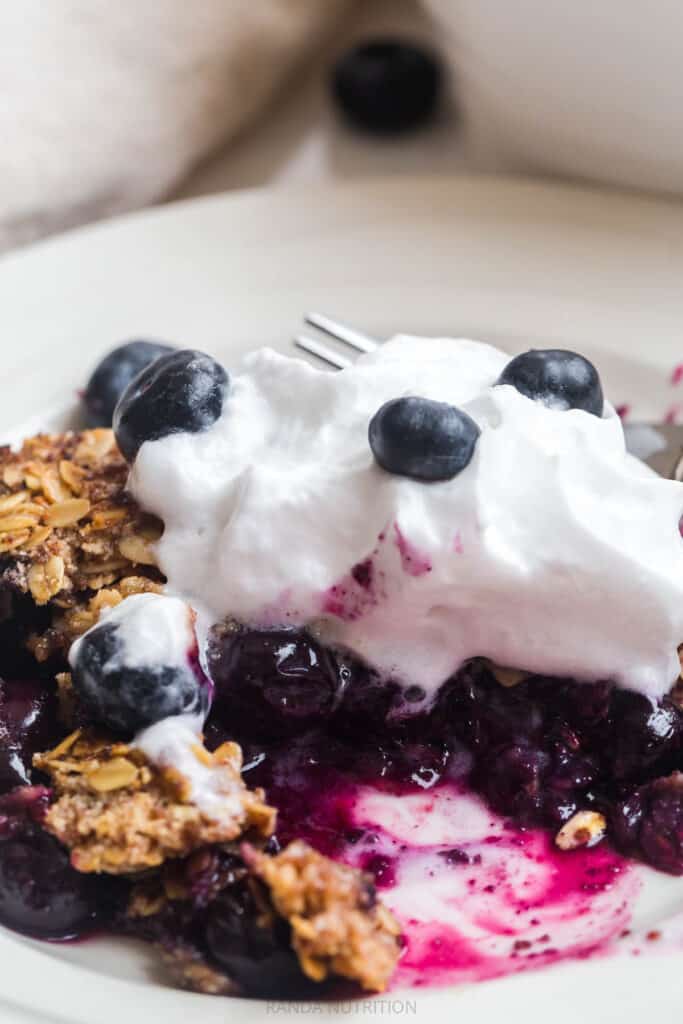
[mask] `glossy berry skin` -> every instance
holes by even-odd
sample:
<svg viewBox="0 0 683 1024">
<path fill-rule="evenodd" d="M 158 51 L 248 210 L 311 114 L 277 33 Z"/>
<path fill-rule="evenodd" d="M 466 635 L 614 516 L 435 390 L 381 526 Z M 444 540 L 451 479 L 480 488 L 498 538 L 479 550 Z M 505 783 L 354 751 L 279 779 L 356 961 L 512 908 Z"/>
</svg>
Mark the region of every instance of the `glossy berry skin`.
<svg viewBox="0 0 683 1024">
<path fill-rule="evenodd" d="M 667 697 L 655 704 L 642 695 L 626 691 L 616 691 L 612 699 L 609 722 L 610 733 L 604 744 L 609 751 L 609 773 L 620 780 L 642 777 L 652 766 L 670 759 L 679 750 L 681 735 L 681 712 Z"/>
<path fill-rule="evenodd" d="M 88 632 L 80 641 L 72 668 L 73 686 L 86 713 L 92 721 L 120 734 L 130 735 L 168 716 L 186 713 L 198 713 L 206 708 L 207 692 L 190 660 L 189 650 L 187 664 L 166 666 L 154 664 L 133 667 L 121 666 L 118 629 L 115 624 L 103 622 Z"/>
<path fill-rule="evenodd" d="M 474 420 L 457 407 L 419 397 L 406 397 L 388 401 L 376 413 L 369 426 L 369 443 L 374 456 L 379 465 L 390 473 L 425 481 L 441 481 L 453 478 L 465 468 L 471 460 L 480 431 Z"/>
<path fill-rule="evenodd" d="M 43 829 L 40 824 L 47 804 L 48 791 L 40 787 L 27 787 L 0 798 L 0 923 L 14 930 L 37 938 L 62 939 L 74 938 L 93 929 L 98 914 L 96 878 L 76 872 L 70 864 L 68 851 Z"/>
<path fill-rule="evenodd" d="M 214 715 L 228 727 L 238 727 L 247 736 L 276 738 L 294 735 L 321 724 L 330 716 L 337 700 L 338 674 L 330 655 L 307 634 L 298 630 L 284 628 L 262 631 L 244 631 L 224 637 L 221 641 L 212 645 L 210 670 L 215 687 Z"/>
<path fill-rule="evenodd" d="M 57 717 L 57 702 L 53 689 L 47 681 L 18 680 L 0 681 L 0 793 L 32 782 L 32 758 L 35 753 L 48 749 L 60 737 L 60 729 Z"/>
<path fill-rule="evenodd" d="M 173 351 L 172 347 L 162 343 L 143 340 L 134 340 L 118 346 L 101 360 L 91 375 L 83 395 L 83 402 L 85 409 L 86 427 L 110 427 L 117 402 L 135 376 L 161 356 Z"/>
<path fill-rule="evenodd" d="M 225 890 L 210 906 L 207 918 L 205 938 L 210 954 L 244 995 L 281 998 L 303 996 L 313 988 L 312 983 L 307 981 L 302 973 L 296 956 L 290 945 L 289 927 L 283 919 L 263 914 L 248 887 Z"/>
<path fill-rule="evenodd" d="M 132 462 L 143 442 L 157 440 L 175 433 L 197 433 L 208 429 L 220 416 L 229 383 L 228 376 L 224 368 L 209 356 L 194 350 L 180 350 L 161 357 L 136 376 L 123 393 L 114 412 L 113 425 L 118 445 L 128 462 Z"/>
<path fill-rule="evenodd" d="M 361 661 L 346 657 L 341 667 L 342 690 L 331 724 L 332 731 L 336 734 L 354 739 L 360 736 L 373 736 L 379 741 L 388 731 L 392 711 L 398 706 L 403 694 L 403 688 L 394 681 L 384 679 Z"/>
<path fill-rule="evenodd" d="M 544 751 L 522 744 L 515 744 L 496 751 L 487 771 L 486 766 L 481 767 L 479 776 L 475 778 L 491 806 L 501 814 L 508 815 L 523 825 L 538 824 L 542 819 L 544 778 L 548 770 L 549 758 Z"/>
<path fill-rule="evenodd" d="M 640 787 L 611 809 L 609 817 L 610 833 L 618 848 L 630 855 L 639 857 L 659 870 L 676 875 L 683 875 L 683 774 L 675 772 L 669 776 L 657 779 Z"/>
<path fill-rule="evenodd" d="M 570 351 L 549 349 L 545 350 L 531 350 L 512 359 L 504 369 L 497 383 L 511 385 L 522 394 L 551 408 L 561 410 L 579 409 L 601 417 L 603 412 L 604 400 L 600 378 L 593 364 L 579 354 Z"/>
<path fill-rule="evenodd" d="M 429 51 L 399 39 L 380 38 L 358 44 L 341 57 L 334 69 L 332 83 L 333 94 L 342 112 L 353 126 L 369 133 L 381 135 L 393 135 L 410 131 L 426 123 L 435 112 L 442 77 L 439 63 Z"/>
</svg>

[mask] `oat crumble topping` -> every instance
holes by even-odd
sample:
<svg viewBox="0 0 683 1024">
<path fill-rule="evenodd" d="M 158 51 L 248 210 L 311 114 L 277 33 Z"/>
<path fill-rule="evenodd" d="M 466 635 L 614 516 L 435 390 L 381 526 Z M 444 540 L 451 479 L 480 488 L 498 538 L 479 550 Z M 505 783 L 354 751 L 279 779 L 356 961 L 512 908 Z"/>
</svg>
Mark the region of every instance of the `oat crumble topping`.
<svg viewBox="0 0 683 1024">
<path fill-rule="evenodd" d="M 46 814 L 45 827 L 71 850 L 72 865 L 79 871 L 127 874 L 159 866 L 168 858 L 184 857 L 206 844 L 225 843 L 244 835 L 269 836 L 274 828 L 275 810 L 265 804 L 262 790 L 248 790 L 241 777 L 242 756 L 238 744 L 225 743 L 212 754 L 198 746 L 197 756 L 210 763 L 224 774 L 226 795 L 225 812 L 219 819 L 207 816 L 193 803 L 188 781 L 172 768 L 160 769 L 149 762 L 143 752 L 126 744 L 77 730 L 51 751 L 34 757 L 35 766 L 50 775 L 57 798 Z"/>
<path fill-rule="evenodd" d="M 167 969 L 173 981 L 181 988 L 207 995 L 239 995 L 239 989 L 231 979 L 223 972 L 210 965 L 197 949 L 188 945 L 180 945 L 174 948 L 162 950 L 162 956 Z"/>
<path fill-rule="evenodd" d="M 57 611 L 48 633 L 31 638 L 30 647 L 38 661 L 45 661 L 54 654 L 65 652 L 73 639 L 92 624 L 102 607 L 130 594 L 158 588 L 162 578 L 155 565 L 152 546 L 162 533 L 162 523 L 141 511 L 125 491 L 128 468 L 117 447 L 112 430 L 100 429 L 54 435 L 40 435 L 26 440 L 17 453 L 7 446 L 0 448 L 0 585 L 14 592 L 29 594 L 39 607 L 49 603 Z M 108 587 L 108 595 L 97 595 Z"/>
<path fill-rule="evenodd" d="M 292 932 L 292 944 L 305 974 L 318 983 L 332 974 L 358 981 L 363 988 L 372 991 L 383 991 L 398 961 L 400 926 L 390 911 L 377 899 L 372 876 L 331 860 L 315 851 L 303 841 L 293 841 L 279 854 L 271 856 L 243 846 L 243 853 L 249 869 L 267 885 L 275 911 L 289 921 Z"/>
</svg>

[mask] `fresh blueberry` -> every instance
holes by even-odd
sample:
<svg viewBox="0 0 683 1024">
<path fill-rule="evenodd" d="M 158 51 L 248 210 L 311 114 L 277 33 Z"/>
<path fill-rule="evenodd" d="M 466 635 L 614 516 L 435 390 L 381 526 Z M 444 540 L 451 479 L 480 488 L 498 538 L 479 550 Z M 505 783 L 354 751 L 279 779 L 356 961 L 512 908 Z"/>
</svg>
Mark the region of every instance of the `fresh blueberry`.
<svg viewBox="0 0 683 1024">
<path fill-rule="evenodd" d="M 0 922 L 9 928 L 38 938 L 69 939 L 93 929 L 98 912 L 97 884 L 93 876 L 80 874 L 71 867 L 68 851 L 43 829 L 40 824 L 47 804 L 48 791 L 40 787 L 26 787 L 0 798 Z"/>
<path fill-rule="evenodd" d="M 123 663 L 120 630 L 116 623 L 104 621 L 92 629 L 80 639 L 71 663 L 74 689 L 91 720 L 118 733 L 130 735 L 166 717 L 186 713 L 200 713 L 206 709 L 208 695 L 199 678 L 199 669 L 194 667 L 190 650 L 186 663 L 178 665 L 148 664 L 140 663 L 132 667 Z"/>
<path fill-rule="evenodd" d="M 211 357 L 195 350 L 180 350 L 161 357 L 136 376 L 126 388 L 114 411 L 113 424 L 118 445 L 128 462 L 132 462 L 143 443 L 181 432 L 196 433 L 208 429 L 220 416 L 229 381 L 226 371 Z"/>
<path fill-rule="evenodd" d="M 92 373 L 83 395 L 86 417 L 86 426 L 91 427 L 110 427 L 117 402 L 135 376 L 161 356 L 173 351 L 171 346 L 162 343 L 143 340 L 136 340 L 120 345 L 103 358 Z"/>
<path fill-rule="evenodd" d="M 388 135 L 403 133 L 414 129 L 428 121 L 434 113 L 442 77 L 440 65 L 431 52 L 399 39 L 381 38 L 359 44 L 342 56 L 334 69 L 332 81 L 333 94 L 340 108 L 352 125 L 370 133 Z"/>
<path fill-rule="evenodd" d="M 369 424 L 369 442 L 376 461 L 390 473 L 427 481 L 439 481 L 453 478 L 470 463 L 480 431 L 474 420 L 457 407 L 419 397 L 405 397 L 389 401 L 381 407 Z"/>
<path fill-rule="evenodd" d="M 570 351 L 549 349 L 545 350 L 531 350 L 512 359 L 504 369 L 497 383 L 501 385 L 511 385 L 522 394 L 551 408 L 562 410 L 579 409 L 601 417 L 603 412 L 604 398 L 599 375 L 592 363 L 582 356 Z"/>
<path fill-rule="evenodd" d="M 296 734 L 323 723 L 333 711 L 339 685 L 338 673 L 330 655 L 308 635 L 295 629 L 281 628 L 261 631 L 249 630 L 227 635 L 211 644 L 211 675 L 216 688 L 215 714 L 228 725 L 236 722 L 246 735 L 276 738 Z"/>
</svg>

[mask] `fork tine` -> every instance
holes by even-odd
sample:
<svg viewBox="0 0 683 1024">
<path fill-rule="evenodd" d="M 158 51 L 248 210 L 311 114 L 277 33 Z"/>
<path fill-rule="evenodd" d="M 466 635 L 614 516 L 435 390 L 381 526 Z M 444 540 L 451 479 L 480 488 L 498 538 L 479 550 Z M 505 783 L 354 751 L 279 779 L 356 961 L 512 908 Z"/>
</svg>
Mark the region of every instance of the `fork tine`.
<svg viewBox="0 0 683 1024">
<path fill-rule="evenodd" d="M 305 322 L 334 338 L 346 344 L 357 351 L 365 353 L 373 352 L 378 347 L 379 341 L 346 325 L 337 322 L 321 314 L 310 312 L 303 317 Z"/>
<path fill-rule="evenodd" d="M 294 344 L 299 348 L 320 359 L 336 369 L 344 369 L 352 365 L 351 360 L 339 354 L 327 346 L 305 335 L 299 335 L 294 338 Z"/>
</svg>

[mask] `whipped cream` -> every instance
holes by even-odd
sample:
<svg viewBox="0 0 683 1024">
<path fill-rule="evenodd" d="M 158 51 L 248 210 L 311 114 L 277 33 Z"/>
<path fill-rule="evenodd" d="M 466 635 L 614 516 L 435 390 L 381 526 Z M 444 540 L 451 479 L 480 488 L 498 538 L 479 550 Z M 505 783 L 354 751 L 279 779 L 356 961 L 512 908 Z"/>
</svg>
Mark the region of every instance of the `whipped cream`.
<svg viewBox="0 0 683 1024">
<path fill-rule="evenodd" d="M 202 738 L 203 716 L 181 715 L 165 718 L 138 733 L 131 744 L 143 751 L 150 762 L 160 767 L 171 767 L 184 777 L 190 788 L 190 799 L 207 817 L 220 821 L 239 816 L 242 806 L 240 798 L 241 789 L 224 770 L 223 766 L 207 764 L 197 753 L 198 748 L 202 748 Z"/>
<path fill-rule="evenodd" d="M 348 649 L 387 675 L 423 688 L 428 698 L 467 658 L 484 655 L 500 665 L 583 680 L 607 679 L 656 698 L 666 692 L 678 675 L 677 645 L 683 640 L 683 545 L 678 526 L 683 507 L 683 485 L 659 478 L 626 452 L 620 420 L 607 403 L 602 419 L 584 412 L 552 410 L 506 386 L 493 386 L 510 357 L 490 346 L 463 339 L 432 339 L 398 336 L 342 372 L 331 373 L 265 349 L 248 355 L 233 378 L 221 417 L 205 433 L 178 433 L 142 445 L 131 473 L 130 488 L 139 503 L 166 523 L 156 554 L 171 591 L 189 601 L 210 623 L 229 618 L 257 625 L 306 625 L 325 641 Z M 471 463 L 452 480 L 429 484 L 387 473 L 374 462 L 367 438 L 369 420 L 385 401 L 406 394 L 457 404 L 475 419 L 481 431 Z"/>
<path fill-rule="evenodd" d="M 192 611 L 185 602 L 175 596 L 145 593 L 131 596 L 114 607 L 102 611 L 99 621 L 81 637 L 77 638 L 70 648 L 69 659 L 71 667 L 75 666 L 84 637 L 104 622 L 117 628 L 117 642 L 115 651 L 104 667 L 106 670 L 131 669 L 157 665 L 170 667 L 187 665 L 190 652 L 196 647 Z"/>
</svg>

